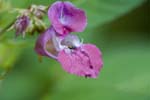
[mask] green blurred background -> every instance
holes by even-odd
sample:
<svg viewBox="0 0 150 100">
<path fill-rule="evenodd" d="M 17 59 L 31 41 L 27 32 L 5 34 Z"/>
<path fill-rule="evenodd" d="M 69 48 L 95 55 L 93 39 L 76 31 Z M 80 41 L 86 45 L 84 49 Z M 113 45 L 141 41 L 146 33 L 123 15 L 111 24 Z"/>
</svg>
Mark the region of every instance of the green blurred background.
<svg viewBox="0 0 150 100">
<path fill-rule="evenodd" d="M 37 36 L 38 35 L 30 36 L 26 36 L 25 40 L 20 37 L 14 40 L 15 32 L 13 31 L 4 33 L 0 35 L 0 100 L 150 100 L 150 19 L 150 0 L 69 0 L 72 2 L 78 7 L 85 10 L 88 18 L 88 25 L 85 31 L 81 33 L 78 33 L 84 40 L 85 43 L 92 43 L 97 45 L 101 49 L 103 56 L 104 65 L 98 78 L 96 79 L 91 79 L 80 77 L 75 76 L 67 73 L 62 69 L 60 64 L 54 60 L 44 57 L 41 63 L 38 61 L 38 57 L 34 51 L 34 46 Z M 57 0 L 0 0 L 0 31 L 5 27 L 14 19 L 16 15 L 11 12 L 12 8 L 26 8 L 33 4 L 40 4 L 49 6 Z M 44 19 L 48 26 L 50 25 L 47 16 Z"/>
</svg>

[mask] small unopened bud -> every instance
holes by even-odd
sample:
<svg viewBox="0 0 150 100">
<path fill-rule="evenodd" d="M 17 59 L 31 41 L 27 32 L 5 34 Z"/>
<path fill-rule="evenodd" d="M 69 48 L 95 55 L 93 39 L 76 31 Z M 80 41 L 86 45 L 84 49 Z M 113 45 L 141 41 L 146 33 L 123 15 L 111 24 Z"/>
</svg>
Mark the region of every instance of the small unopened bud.
<svg viewBox="0 0 150 100">
<path fill-rule="evenodd" d="M 40 33 L 46 30 L 46 28 L 47 28 L 45 24 L 41 19 L 35 18 L 34 17 L 35 23 L 34 22 L 35 26 L 35 30 Z"/>
<path fill-rule="evenodd" d="M 16 36 L 20 35 L 18 34 L 23 34 L 23 38 L 25 36 L 25 32 L 30 22 L 30 20 L 28 16 L 23 15 L 23 16 L 18 17 L 14 25 L 14 27 L 16 31 Z"/>
<path fill-rule="evenodd" d="M 33 35 L 35 31 L 35 27 L 34 22 L 31 18 L 30 21 L 30 22 L 26 30 L 26 34 L 27 33 L 31 35 Z"/>
<path fill-rule="evenodd" d="M 30 10 L 37 18 L 42 19 L 44 15 L 46 12 L 47 7 L 42 5 L 36 6 L 38 5 L 32 5 L 30 9 Z"/>
</svg>

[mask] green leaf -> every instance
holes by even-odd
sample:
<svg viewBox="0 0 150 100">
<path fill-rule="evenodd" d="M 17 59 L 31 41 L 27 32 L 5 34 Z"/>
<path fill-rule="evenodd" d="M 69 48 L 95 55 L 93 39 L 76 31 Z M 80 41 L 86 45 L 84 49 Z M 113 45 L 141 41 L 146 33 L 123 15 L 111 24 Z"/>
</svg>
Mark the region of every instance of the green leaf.
<svg viewBox="0 0 150 100">
<path fill-rule="evenodd" d="M 6 75 L 8 76 L 3 79 L 2 89 L 1 87 L 0 91 L 0 100 L 41 100 L 50 92 L 51 92 L 55 85 L 58 79 L 60 79 L 62 74 L 59 72 L 58 67 L 60 68 L 60 66 L 58 66 L 57 62 L 51 59 L 44 57 L 43 58 L 42 62 L 40 62 L 38 61 L 38 57 L 33 48 L 26 47 L 22 52 L 22 53 L 19 58 L 15 64 L 15 66 L 11 71 L 11 72 Z M 57 68 L 57 70 L 55 70 L 56 68 Z"/>
<path fill-rule="evenodd" d="M 98 25 L 102 25 L 122 16 L 127 13 L 131 11 L 140 5 L 147 0 L 110 0 L 112 1 L 108 0 L 69 0 L 70 1 L 74 3 L 77 6 L 81 8 L 86 11 L 88 19 L 88 27 L 92 28 Z M 32 4 L 36 4 L 40 5 L 41 4 L 49 6 L 50 5 L 57 0 L 48 0 L 44 1 L 38 0 L 26 0 L 22 1 L 18 0 L 9 0 L 11 3 L 13 7 L 22 7 L 20 8 L 25 7 L 23 8 L 28 7 Z M 64 0 L 67 1 L 69 1 L 68 0 Z"/>
<path fill-rule="evenodd" d="M 60 81 L 55 91 L 52 96 L 48 99 L 45 100 L 49 100 L 51 98 L 53 100 L 93 100 L 122 100 L 148 100 L 150 91 L 150 80 L 149 76 L 150 76 L 149 70 L 150 70 L 149 66 L 150 52 L 149 53 L 150 48 L 139 49 L 137 49 L 141 47 L 130 47 L 130 51 L 128 48 L 123 48 L 122 46 L 122 49 L 113 51 L 110 53 L 104 56 L 104 66 L 102 70 L 98 79 L 91 79 L 81 78 L 71 75 L 67 75 L 64 79 Z"/>
<path fill-rule="evenodd" d="M 100 25 L 102 25 L 111 21 L 118 18 L 131 11 L 139 6 L 144 2 L 147 0 L 82 0 L 85 2 L 82 2 L 79 6 L 83 8 L 86 11 L 88 19 L 88 27 L 90 28 Z M 78 2 L 80 2 L 79 0 Z"/>
</svg>

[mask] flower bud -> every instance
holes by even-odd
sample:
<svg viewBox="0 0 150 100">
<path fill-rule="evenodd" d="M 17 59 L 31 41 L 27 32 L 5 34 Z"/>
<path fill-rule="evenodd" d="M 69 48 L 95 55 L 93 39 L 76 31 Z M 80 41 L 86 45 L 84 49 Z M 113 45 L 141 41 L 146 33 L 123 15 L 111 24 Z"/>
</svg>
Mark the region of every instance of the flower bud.
<svg viewBox="0 0 150 100">
<path fill-rule="evenodd" d="M 28 16 L 23 15 L 23 16 L 18 17 L 14 25 L 14 27 L 16 31 L 16 36 L 20 35 L 18 34 L 23 34 L 23 38 L 25 36 L 25 32 L 29 24 L 30 20 Z"/>
<path fill-rule="evenodd" d="M 44 22 L 42 20 L 35 17 L 34 18 L 34 26 L 36 31 L 40 33 L 45 31 L 46 30 L 46 26 Z"/>
<path fill-rule="evenodd" d="M 38 5 L 32 5 L 30 9 L 30 10 L 37 18 L 42 19 L 44 15 L 46 12 L 47 7 L 42 5 L 36 6 Z"/>
</svg>

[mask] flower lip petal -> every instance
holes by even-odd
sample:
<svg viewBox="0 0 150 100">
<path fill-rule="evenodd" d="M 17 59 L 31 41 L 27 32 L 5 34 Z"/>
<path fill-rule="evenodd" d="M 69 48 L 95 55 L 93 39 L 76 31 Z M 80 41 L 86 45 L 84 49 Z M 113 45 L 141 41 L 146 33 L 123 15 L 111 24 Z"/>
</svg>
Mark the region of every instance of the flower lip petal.
<svg viewBox="0 0 150 100">
<path fill-rule="evenodd" d="M 91 44 L 83 44 L 82 46 L 76 49 L 71 52 L 67 52 L 64 50 L 61 51 L 58 55 L 58 59 L 57 59 L 61 64 L 62 65 L 63 69 L 69 73 L 74 74 L 80 76 L 88 77 L 92 78 L 96 78 L 98 75 L 103 65 L 102 60 L 101 53 L 99 49 L 95 46 Z"/>
<path fill-rule="evenodd" d="M 58 1 L 51 5 L 51 6 L 48 11 L 48 15 L 50 20 L 51 20 L 52 24 L 58 34 L 59 33 L 61 35 L 67 34 L 71 32 L 82 32 L 85 28 L 87 24 L 87 21 L 86 16 L 84 11 L 80 9 L 75 7 L 71 2 L 66 2 Z"/>
</svg>

